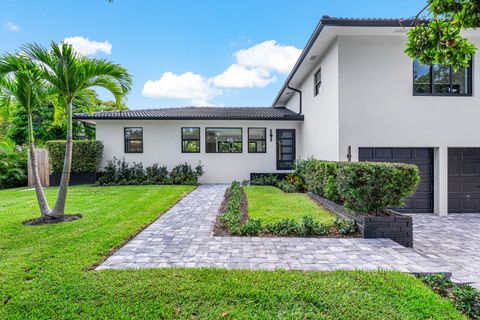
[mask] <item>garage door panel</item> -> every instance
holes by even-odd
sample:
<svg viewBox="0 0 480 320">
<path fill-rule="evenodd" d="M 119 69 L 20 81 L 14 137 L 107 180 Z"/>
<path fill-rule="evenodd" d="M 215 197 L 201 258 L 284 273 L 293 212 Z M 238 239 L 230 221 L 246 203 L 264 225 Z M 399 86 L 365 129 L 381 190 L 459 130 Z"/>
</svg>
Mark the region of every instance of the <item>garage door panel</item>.
<svg viewBox="0 0 480 320">
<path fill-rule="evenodd" d="M 448 202 L 449 212 L 454 213 L 480 213 L 480 148 L 448 148 L 448 155 L 449 160 L 448 171 Z"/>
<path fill-rule="evenodd" d="M 420 182 L 414 195 L 405 200 L 405 207 L 395 209 L 401 212 L 413 212 L 426 213 L 433 212 L 433 172 L 433 148 L 387 148 L 381 147 L 379 148 L 359 148 L 359 160 L 362 161 L 385 162 L 391 162 L 413 164 L 419 168 L 420 178 Z"/>
</svg>

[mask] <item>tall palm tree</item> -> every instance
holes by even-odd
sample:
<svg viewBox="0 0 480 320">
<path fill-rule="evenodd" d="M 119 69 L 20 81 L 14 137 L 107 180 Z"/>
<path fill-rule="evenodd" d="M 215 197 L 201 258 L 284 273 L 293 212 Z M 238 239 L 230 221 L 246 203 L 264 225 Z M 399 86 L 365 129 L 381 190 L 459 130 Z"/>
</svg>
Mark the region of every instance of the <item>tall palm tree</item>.
<svg viewBox="0 0 480 320">
<path fill-rule="evenodd" d="M 57 218 L 64 217 L 66 200 L 70 177 L 72 156 L 72 117 L 73 101 L 86 90 L 101 86 L 112 93 L 118 105 L 125 99 L 127 93 L 131 90 L 132 78 L 124 67 L 102 59 L 89 58 L 79 53 L 75 52 L 71 45 L 64 43 L 59 44 L 52 42 L 49 49 L 37 44 L 26 45 L 23 49 L 26 55 L 38 68 L 41 72 L 41 77 L 57 91 L 59 99 L 64 107 L 67 124 L 66 149 L 64 163 L 57 201 L 50 215 Z"/>
<path fill-rule="evenodd" d="M 13 55 L 7 54 L 0 58 L 0 103 L 4 108 L 8 109 L 10 104 L 15 104 L 20 107 L 24 108 L 28 119 L 28 129 L 27 127 L 30 159 L 34 186 L 37 198 L 42 216 L 47 216 L 51 214 L 51 210 L 47 203 L 40 179 L 36 159 L 35 144 L 32 114 L 34 109 L 40 106 L 47 101 L 50 95 L 49 86 L 42 80 L 40 70 L 33 64 L 20 55 Z"/>
</svg>

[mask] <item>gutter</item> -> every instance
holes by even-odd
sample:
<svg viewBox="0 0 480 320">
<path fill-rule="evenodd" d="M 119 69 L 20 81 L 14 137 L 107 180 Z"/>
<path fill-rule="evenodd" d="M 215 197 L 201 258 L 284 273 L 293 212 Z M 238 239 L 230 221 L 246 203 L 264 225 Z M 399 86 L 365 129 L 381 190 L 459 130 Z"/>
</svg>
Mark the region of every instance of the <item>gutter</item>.
<svg viewBox="0 0 480 320">
<path fill-rule="evenodd" d="M 299 95 L 299 110 L 298 114 L 301 115 L 302 113 L 302 91 L 300 89 L 294 88 L 289 85 L 289 82 L 286 87 L 291 90 L 298 93 Z"/>
</svg>

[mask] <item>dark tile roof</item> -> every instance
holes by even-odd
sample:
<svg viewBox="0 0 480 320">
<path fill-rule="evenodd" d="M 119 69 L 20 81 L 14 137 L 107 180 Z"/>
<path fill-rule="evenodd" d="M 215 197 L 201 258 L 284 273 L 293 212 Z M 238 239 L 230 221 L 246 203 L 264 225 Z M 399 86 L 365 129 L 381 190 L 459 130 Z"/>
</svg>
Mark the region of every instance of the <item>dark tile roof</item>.
<svg viewBox="0 0 480 320">
<path fill-rule="evenodd" d="M 322 25 L 345 26 L 354 26 L 385 27 L 411 27 L 414 20 L 410 18 L 404 19 L 406 18 L 351 18 L 337 17 L 323 16 L 320 22 Z M 418 19 L 416 23 L 423 23 L 427 22 L 427 20 Z"/>
<path fill-rule="evenodd" d="M 98 120 L 102 119 L 109 120 L 135 119 L 150 120 L 303 120 L 305 117 L 285 108 L 259 107 L 180 107 L 176 108 L 161 108 L 155 109 L 133 110 L 98 112 L 92 114 L 82 113 L 78 113 L 74 114 L 73 118 L 79 120 Z"/>
</svg>

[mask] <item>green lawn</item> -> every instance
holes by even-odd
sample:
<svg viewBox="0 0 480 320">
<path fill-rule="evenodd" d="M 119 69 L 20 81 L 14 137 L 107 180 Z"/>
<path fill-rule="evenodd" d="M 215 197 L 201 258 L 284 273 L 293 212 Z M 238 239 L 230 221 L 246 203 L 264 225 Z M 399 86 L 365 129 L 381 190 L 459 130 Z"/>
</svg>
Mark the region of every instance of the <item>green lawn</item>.
<svg viewBox="0 0 480 320">
<path fill-rule="evenodd" d="M 324 224 L 329 225 L 333 224 L 335 216 L 327 210 L 320 206 L 310 198 L 307 194 L 301 193 L 285 193 L 281 190 L 272 186 L 249 186 L 244 188 L 248 205 L 248 215 L 253 219 L 260 219 L 266 223 L 276 222 L 280 220 L 289 218 L 299 221 L 304 216 L 311 216 L 316 220 Z"/>
<path fill-rule="evenodd" d="M 178 269 L 89 271 L 90 267 L 102 260 L 105 255 L 158 216 L 192 188 L 177 186 L 129 186 L 125 187 L 72 187 L 69 193 L 68 213 L 83 213 L 83 219 L 58 225 L 27 227 L 20 223 L 38 215 L 33 191 L 14 190 L 0 191 L 0 319 L 221 319 L 225 312 L 230 319 L 419 319 L 464 319 L 453 307 L 451 303 L 434 294 L 413 277 L 395 272 L 296 272 L 236 271 L 197 269 Z M 48 189 L 47 194 L 51 200 L 56 190 Z"/>
</svg>

